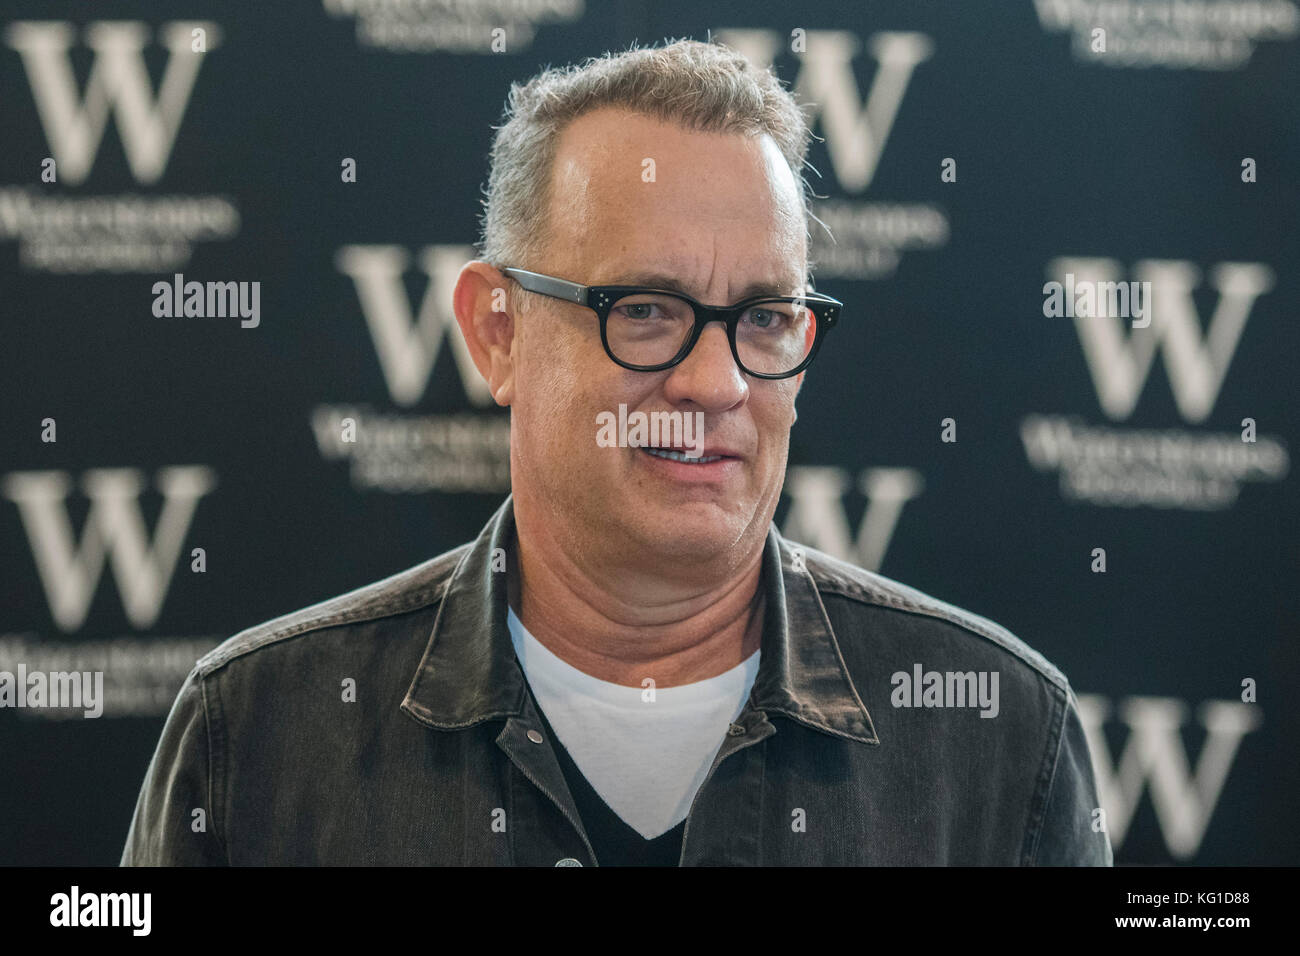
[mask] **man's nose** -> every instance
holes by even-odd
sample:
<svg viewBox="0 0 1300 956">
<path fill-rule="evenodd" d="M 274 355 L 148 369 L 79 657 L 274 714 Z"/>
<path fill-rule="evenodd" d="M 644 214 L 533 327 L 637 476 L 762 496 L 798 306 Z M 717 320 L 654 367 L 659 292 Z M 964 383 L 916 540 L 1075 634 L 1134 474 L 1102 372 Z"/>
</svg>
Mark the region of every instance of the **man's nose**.
<svg viewBox="0 0 1300 956">
<path fill-rule="evenodd" d="M 711 322 L 705 327 L 690 354 L 680 363 L 671 369 L 665 384 L 666 397 L 672 402 L 691 401 L 707 410 L 721 411 L 741 403 L 747 398 L 749 390 L 747 376 L 737 365 L 731 350 L 725 325 L 720 322 Z"/>
</svg>

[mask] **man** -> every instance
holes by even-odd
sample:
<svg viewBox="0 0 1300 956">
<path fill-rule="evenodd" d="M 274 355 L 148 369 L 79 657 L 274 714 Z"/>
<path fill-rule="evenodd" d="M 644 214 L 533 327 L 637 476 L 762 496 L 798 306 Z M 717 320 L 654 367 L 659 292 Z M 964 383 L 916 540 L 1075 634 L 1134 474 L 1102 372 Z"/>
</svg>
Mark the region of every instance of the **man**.
<svg viewBox="0 0 1300 956">
<path fill-rule="evenodd" d="M 547 72 L 514 89 L 493 149 L 481 258 L 463 267 L 453 305 L 472 357 L 498 403 L 511 409 L 512 493 L 476 541 L 384 581 L 241 633 L 200 660 L 177 698 L 138 803 L 122 863 L 615 865 L 1110 864 L 1110 842 L 1093 828 L 1097 795 L 1073 691 L 1053 666 L 999 626 L 887 579 L 785 541 L 773 527 L 801 379 L 840 313 L 838 303 L 809 289 L 803 162 L 810 136 L 798 107 L 774 77 L 721 46 L 684 41 Z"/>
</svg>

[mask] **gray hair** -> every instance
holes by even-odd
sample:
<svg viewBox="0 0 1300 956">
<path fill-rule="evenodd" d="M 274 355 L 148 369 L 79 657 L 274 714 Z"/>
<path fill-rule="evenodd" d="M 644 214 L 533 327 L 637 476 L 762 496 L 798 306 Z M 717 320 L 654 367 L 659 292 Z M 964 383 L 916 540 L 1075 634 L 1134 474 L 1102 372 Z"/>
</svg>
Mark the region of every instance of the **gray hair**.
<svg viewBox="0 0 1300 956">
<path fill-rule="evenodd" d="M 528 268 L 549 242 L 550 179 L 559 135 L 571 120 L 600 107 L 618 107 L 697 131 L 771 135 L 800 185 L 805 226 L 811 216 L 809 182 L 801 175 L 812 136 L 801 109 L 770 68 L 759 70 L 745 56 L 718 43 L 681 39 L 663 46 L 638 49 L 635 44 L 626 52 L 588 59 L 584 65 L 547 69 L 522 84 L 513 83 L 491 150 L 491 165 L 481 225 L 480 258 L 499 268 L 510 266 Z"/>
</svg>

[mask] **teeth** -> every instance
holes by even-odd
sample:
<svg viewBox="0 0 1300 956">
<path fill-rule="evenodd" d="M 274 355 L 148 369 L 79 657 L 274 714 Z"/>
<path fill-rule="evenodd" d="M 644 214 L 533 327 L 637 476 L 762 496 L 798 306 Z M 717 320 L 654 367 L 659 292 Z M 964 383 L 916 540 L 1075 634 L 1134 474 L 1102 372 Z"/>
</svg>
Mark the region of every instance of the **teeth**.
<svg viewBox="0 0 1300 956">
<path fill-rule="evenodd" d="M 695 458 L 689 457 L 684 454 L 679 452 L 653 448 L 643 449 L 652 455 L 670 460 L 694 464 L 698 464 L 709 463 L 721 460 L 723 456 L 707 456 Z"/>
</svg>

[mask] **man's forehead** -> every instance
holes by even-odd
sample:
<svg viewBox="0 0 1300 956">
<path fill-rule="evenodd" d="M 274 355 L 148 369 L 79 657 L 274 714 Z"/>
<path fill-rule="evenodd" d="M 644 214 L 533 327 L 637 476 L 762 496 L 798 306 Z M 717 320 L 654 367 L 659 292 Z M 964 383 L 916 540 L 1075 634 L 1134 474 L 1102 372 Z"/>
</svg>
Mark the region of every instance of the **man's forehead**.
<svg viewBox="0 0 1300 956">
<path fill-rule="evenodd" d="M 622 254 L 602 261 L 588 281 L 592 285 L 635 285 L 679 292 L 697 299 L 705 298 L 710 280 L 714 278 L 711 267 L 686 257 L 648 255 L 641 257 Z M 782 296 L 795 294 L 804 280 L 796 265 L 789 262 L 773 262 L 765 265 L 746 263 L 725 277 L 733 298 L 737 300 L 758 295 Z"/>
<path fill-rule="evenodd" d="M 656 212 L 675 214 L 687 206 L 714 218 L 729 218 L 739 222 L 759 216 L 788 216 L 801 199 L 797 182 L 770 135 L 722 134 L 687 130 L 635 114 L 621 114 L 599 111 L 599 117 L 626 116 L 627 126 L 602 132 L 599 127 L 590 132 L 576 120 L 561 133 L 552 173 L 556 202 L 573 214 L 598 205 L 601 217 L 639 216 Z"/>
<path fill-rule="evenodd" d="M 601 107 L 569 121 L 558 134 L 552 174 L 562 188 L 589 191 L 594 187 L 622 196 L 630 186 L 674 184 L 690 191 L 741 192 L 752 195 L 758 189 L 765 201 L 782 192 L 797 192 L 794 176 L 770 133 L 702 130 L 636 112 Z"/>
<path fill-rule="evenodd" d="M 678 291 L 703 301 L 720 278 L 733 301 L 759 294 L 791 295 L 805 282 L 806 256 L 801 199 L 785 164 L 770 137 L 695 132 L 635 113 L 601 110 L 581 116 L 562 133 L 550 209 L 555 257 L 583 274 L 573 276 L 588 285 L 633 284 Z"/>
</svg>

